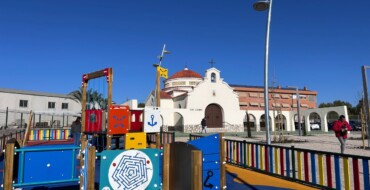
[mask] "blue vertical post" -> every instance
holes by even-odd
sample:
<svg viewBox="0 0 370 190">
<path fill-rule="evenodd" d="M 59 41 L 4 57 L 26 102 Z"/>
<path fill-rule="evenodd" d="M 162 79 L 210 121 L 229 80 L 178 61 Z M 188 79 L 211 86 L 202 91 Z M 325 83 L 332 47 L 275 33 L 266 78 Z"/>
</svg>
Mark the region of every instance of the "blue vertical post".
<svg viewBox="0 0 370 190">
<path fill-rule="evenodd" d="M 369 178 L 369 164 L 367 159 L 363 159 L 363 174 L 364 178 L 363 176 L 364 182 L 364 189 L 370 189 Z"/>
<path fill-rule="evenodd" d="M 273 147 L 271 146 L 269 146 L 269 162 L 270 166 L 269 169 L 272 174 L 274 169 L 273 166 Z"/>
<path fill-rule="evenodd" d="M 339 190 L 341 189 L 341 179 L 340 172 L 339 157 L 338 155 L 335 155 L 334 158 L 335 175 L 336 185 L 336 189 Z"/>
<path fill-rule="evenodd" d="M 312 183 L 316 184 L 317 183 L 316 174 L 316 166 L 315 157 L 315 153 L 311 152 L 310 151 L 311 159 L 311 171 L 312 179 Z"/>
<path fill-rule="evenodd" d="M 291 149 L 287 148 L 286 149 L 286 154 L 285 159 L 286 157 L 285 161 L 286 159 L 286 172 L 287 170 L 286 174 L 287 172 L 287 177 L 291 177 L 290 164 L 290 159 L 291 157 L 289 155 L 289 150 Z"/>
</svg>

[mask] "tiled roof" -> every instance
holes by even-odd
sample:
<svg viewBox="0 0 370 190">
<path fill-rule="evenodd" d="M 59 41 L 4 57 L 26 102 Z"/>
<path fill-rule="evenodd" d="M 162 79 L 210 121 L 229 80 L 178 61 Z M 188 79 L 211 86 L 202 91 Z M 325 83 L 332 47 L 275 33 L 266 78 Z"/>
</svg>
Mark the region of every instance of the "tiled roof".
<svg viewBox="0 0 370 190">
<path fill-rule="evenodd" d="M 170 95 L 163 91 L 161 91 L 160 94 L 160 98 L 163 99 L 172 99 L 172 97 Z"/>
<path fill-rule="evenodd" d="M 200 74 L 191 70 L 188 70 L 186 67 L 184 70 L 177 72 L 168 79 L 183 78 L 203 78 Z"/>
</svg>

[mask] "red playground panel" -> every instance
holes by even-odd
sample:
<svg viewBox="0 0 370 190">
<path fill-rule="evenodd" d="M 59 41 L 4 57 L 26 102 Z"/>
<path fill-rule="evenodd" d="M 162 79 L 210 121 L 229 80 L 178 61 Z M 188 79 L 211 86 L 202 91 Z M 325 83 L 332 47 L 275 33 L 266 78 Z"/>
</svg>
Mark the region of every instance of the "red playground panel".
<svg viewBox="0 0 370 190">
<path fill-rule="evenodd" d="M 108 115 L 109 119 L 108 134 L 113 135 L 124 134 L 128 133 L 128 132 L 130 128 L 130 110 L 129 106 L 112 105 L 114 106 L 110 106 Z"/>
<path fill-rule="evenodd" d="M 86 110 L 85 125 L 85 132 L 92 133 L 101 132 L 102 130 L 102 110 Z"/>
<path fill-rule="evenodd" d="M 131 126 L 130 131 L 135 132 L 142 132 L 143 130 L 143 110 L 131 110 Z"/>
</svg>

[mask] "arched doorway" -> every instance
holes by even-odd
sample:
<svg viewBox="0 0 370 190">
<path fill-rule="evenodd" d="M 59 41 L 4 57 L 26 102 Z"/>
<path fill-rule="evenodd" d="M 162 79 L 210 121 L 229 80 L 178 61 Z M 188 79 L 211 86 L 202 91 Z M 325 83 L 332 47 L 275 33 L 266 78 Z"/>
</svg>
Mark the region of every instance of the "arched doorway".
<svg viewBox="0 0 370 190">
<path fill-rule="evenodd" d="M 339 116 L 339 114 L 338 113 L 334 111 L 329 111 L 331 112 L 328 112 L 326 117 L 328 126 L 328 130 L 332 130 L 334 121 L 338 120 Z"/>
<path fill-rule="evenodd" d="M 310 113 L 309 118 L 310 123 L 309 124 L 311 130 L 321 130 L 321 119 L 318 113 L 314 112 L 312 113 Z"/>
<path fill-rule="evenodd" d="M 184 121 L 183 117 L 180 113 L 176 112 L 174 114 L 174 125 L 175 127 L 182 126 L 183 126 L 183 121 Z"/>
<path fill-rule="evenodd" d="M 265 114 L 263 114 L 260 118 L 260 131 L 266 131 L 265 116 Z M 269 116 L 269 131 L 273 130 L 272 129 L 272 127 L 271 123 L 272 125 L 270 114 Z"/>
<path fill-rule="evenodd" d="M 278 114 L 275 118 L 275 130 L 277 131 L 281 130 L 285 130 L 286 128 L 286 117 L 282 114 Z"/>
<path fill-rule="evenodd" d="M 205 115 L 207 122 L 207 127 L 210 128 L 219 128 L 223 127 L 223 116 L 222 109 L 219 105 L 215 104 L 211 104 L 207 106 L 205 111 Z"/>
<path fill-rule="evenodd" d="M 294 126 L 296 131 L 299 131 L 298 124 L 299 126 L 298 115 L 299 114 L 295 114 L 294 117 Z M 306 122 L 305 117 L 304 115 L 300 115 L 301 129 L 301 130 L 305 130 L 305 120 Z"/>
</svg>

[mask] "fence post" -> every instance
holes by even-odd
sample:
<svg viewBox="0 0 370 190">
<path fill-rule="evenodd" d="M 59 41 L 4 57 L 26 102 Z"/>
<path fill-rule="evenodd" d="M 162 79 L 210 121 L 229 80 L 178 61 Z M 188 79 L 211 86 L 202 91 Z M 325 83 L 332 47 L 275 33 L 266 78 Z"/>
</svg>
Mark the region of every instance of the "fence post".
<svg viewBox="0 0 370 190">
<path fill-rule="evenodd" d="M 189 133 L 189 141 L 193 140 L 192 139 L 192 135 L 193 134 Z"/>
<path fill-rule="evenodd" d="M 52 115 L 52 118 L 50 128 L 53 128 L 54 126 L 54 115 Z"/>
<path fill-rule="evenodd" d="M 5 117 L 6 121 L 5 119 L 5 125 L 4 129 L 8 127 L 8 107 L 6 107 L 6 119 Z"/>
<path fill-rule="evenodd" d="M 11 143 L 6 145 L 5 155 L 4 172 L 4 176 L 3 180 L 4 184 L 4 189 L 9 190 L 13 189 L 13 175 L 14 157 L 14 152 L 15 144 L 13 143 Z"/>
<path fill-rule="evenodd" d="M 248 156 L 246 151 L 247 149 L 246 145 L 247 147 L 246 140 L 243 140 L 243 148 L 244 152 L 243 150 L 244 156 L 243 155 L 244 159 L 244 162 L 243 160 L 244 164 L 244 167 L 247 168 L 247 158 L 246 157 Z"/>
<path fill-rule="evenodd" d="M 63 116 L 62 121 L 62 127 L 64 127 L 64 112 L 63 114 L 62 118 Z"/>
<path fill-rule="evenodd" d="M 296 164 L 295 157 L 295 147 L 293 146 L 291 146 L 291 152 L 292 166 L 292 172 L 293 176 L 292 174 L 294 181 L 296 178 L 296 169 L 295 164 L 296 166 L 295 162 Z"/>
<path fill-rule="evenodd" d="M 23 128 L 23 113 L 21 113 L 21 117 L 20 128 Z"/>
</svg>

